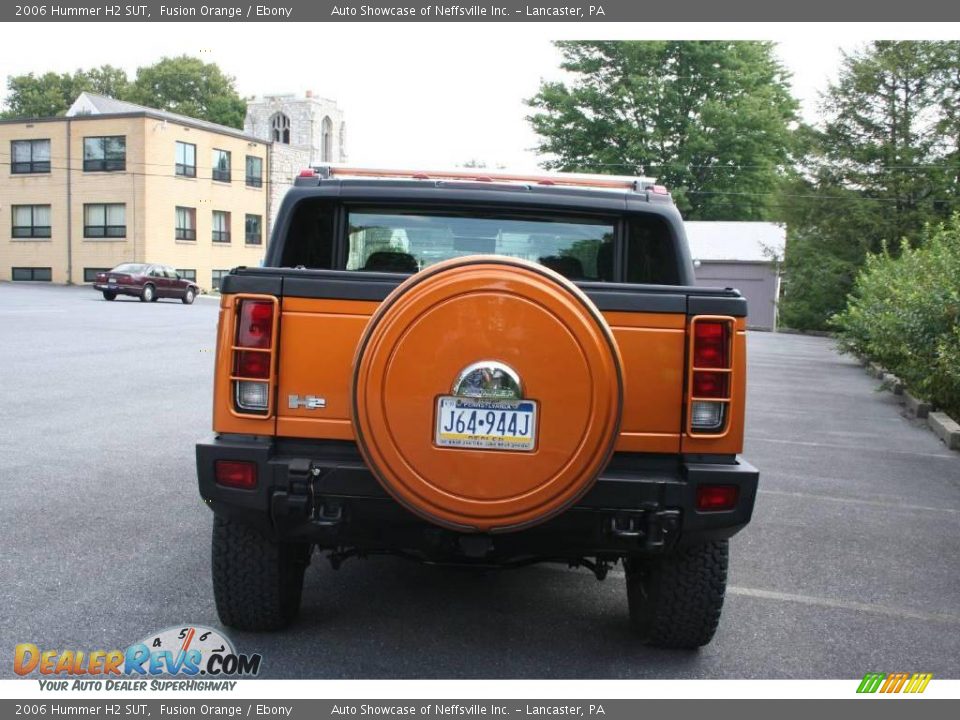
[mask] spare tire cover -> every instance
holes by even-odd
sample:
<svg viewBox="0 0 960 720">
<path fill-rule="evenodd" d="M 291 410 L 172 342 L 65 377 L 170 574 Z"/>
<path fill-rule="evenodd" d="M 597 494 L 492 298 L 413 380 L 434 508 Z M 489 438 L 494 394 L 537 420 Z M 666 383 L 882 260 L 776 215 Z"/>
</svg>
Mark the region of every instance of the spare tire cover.
<svg viewBox="0 0 960 720">
<path fill-rule="evenodd" d="M 568 508 L 588 491 L 610 458 L 617 437 L 623 400 L 621 359 L 610 328 L 590 299 L 566 278 L 536 263 L 494 256 L 473 256 L 440 262 L 406 280 L 388 296 L 371 319 L 357 347 L 352 392 L 354 431 L 362 456 L 385 490 L 406 508 L 438 525 L 466 532 L 500 532 L 532 526 Z M 440 444 L 437 427 L 441 397 L 453 395 L 465 372 L 478 377 L 498 375 L 494 393 L 501 397 L 510 390 L 536 406 L 536 431 L 531 446 L 523 449 L 452 447 Z M 477 394 L 477 382 L 460 385 L 460 394 Z"/>
</svg>

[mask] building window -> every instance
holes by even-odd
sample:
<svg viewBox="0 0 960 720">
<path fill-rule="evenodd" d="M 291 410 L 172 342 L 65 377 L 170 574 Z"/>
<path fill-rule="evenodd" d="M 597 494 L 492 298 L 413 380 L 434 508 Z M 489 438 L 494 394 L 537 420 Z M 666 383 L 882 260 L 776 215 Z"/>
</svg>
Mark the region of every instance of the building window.
<svg viewBox="0 0 960 720">
<path fill-rule="evenodd" d="M 211 285 L 212 289 L 216 290 L 220 290 L 222 278 L 229 274 L 230 270 L 223 270 L 213 269 L 212 272 L 212 281 Z"/>
<path fill-rule="evenodd" d="M 126 238 L 125 204 L 84 204 L 84 238 Z"/>
<path fill-rule="evenodd" d="M 250 187 L 262 188 L 262 158 L 248 155 L 246 158 L 246 185 Z"/>
<path fill-rule="evenodd" d="M 178 176 L 196 178 L 196 145 L 178 141 L 175 144 L 175 174 Z"/>
<path fill-rule="evenodd" d="M 101 273 L 107 273 L 112 268 L 91 268 L 85 267 L 83 270 L 83 277 L 84 281 L 89 283 L 96 282 L 96 276 Z"/>
<path fill-rule="evenodd" d="M 290 144 L 290 122 L 289 117 L 282 113 L 277 113 L 271 117 L 271 128 L 273 141 L 284 144 Z"/>
<path fill-rule="evenodd" d="M 231 182 L 231 153 L 228 151 L 213 149 L 213 166 L 212 179 L 223 182 Z"/>
<path fill-rule="evenodd" d="M 251 245 L 262 245 L 262 216 L 258 215 L 247 214 L 245 217 L 245 243 Z"/>
<path fill-rule="evenodd" d="M 35 140 L 20 140 L 11 142 L 11 174 L 49 173 L 51 168 L 50 159 L 50 139 L 37 139 Z"/>
<path fill-rule="evenodd" d="M 182 279 L 188 280 L 192 282 L 196 282 L 196 269 L 177 269 L 176 272 Z"/>
<path fill-rule="evenodd" d="M 230 243 L 230 229 L 231 213 L 220 211 L 212 211 L 213 221 L 212 238 L 213 242 L 226 243 Z"/>
<path fill-rule="evenodd" d="M 39 281 L 52 282 L 52 269 L 49 267 L 11 267 L 11 276 L 13 281 Z"/>
<path fill-rule="evenodd" d="M 176 223 L 175 228 L 175 240 L 196 241 L 196 209 L 179 206 L 175 208 Z"/>
<path fill-rule="evenodd" d="M 329 117 L 324 117 L 321 127 L 321 157 L 324 162 L 331 162 L 333 158 L 332 144 L 333 130 L 333 123 Z"/>
<path fill-rule="evenodd" d="M 51 238 L 51 205 L 13 205 L 11 214 L 12 218 L 12 238 Z"/>
<path fill-rule="evenodd" d="M 106 136 L 102 137 L 84 137 L 83 171 L 88 172 L 103 172 L 124 171 L 126 163 L 126 147 L 125 136 Z"/>
</svg>

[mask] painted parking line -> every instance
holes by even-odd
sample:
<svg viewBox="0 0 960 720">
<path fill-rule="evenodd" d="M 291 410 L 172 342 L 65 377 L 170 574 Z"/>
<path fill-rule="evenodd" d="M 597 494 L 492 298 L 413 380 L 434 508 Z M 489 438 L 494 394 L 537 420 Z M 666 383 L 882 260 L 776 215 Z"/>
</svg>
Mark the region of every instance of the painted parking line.
<svg viewBox="0 0 960 720">
<path fill-rule="evenodd" d="M 726 594 L 782 602 L 795 603 L 815 607 L 845 610 L 905 619 L 956 625 L 960 625 L 960 616 L 944 613 L 929 613 L 908 608 L 894 607 L 871 603 L 867 603 L 776 591 L 732 585 L 727 585 Z M 540 565 L 539 569 L 586 574 L 582 568 L 573 568 L 556 565 Z M 609 570 L 608 577 L 624 577 L 624 571 L 618 568 Z"/>
<path fill-rule="evenodd" d="M 951 508 L 904 504 L 899 501 L 893 502 L 887 502 L 854 498 L 849 498 L 810 493 L 759 489 L 757 494 L 766 495 L 792 497 L 807 500 L 815 500 L 879 507 L 891 510 L 910 510 L 946 513 L 960 517 L 960 510 Z"/>
<path fill-rule="evenodd" d="M 809 447 L 819 447 L 883 453 L 928 458 L 937 458 L 955 460 L 959 459 L 956 454 L 948 454 L 894 450 L 886 448 L 870 447 L 855 445 L 808 441 L 789 440 L 785 439 L 759 436 L 748 433 L 746 440 L 748 443 L 761 442 Z"/>
<path fill-rule="evenodd" d="M 955 625 L 960 625 L 960 616 L 946 614 L 930 613 L 904 608 L 893 607 L 875 604 L 772 591 L 768 590 L 735 586 L 727 586 L 727 594 L 801 604 L 811 606 L 855 611 L 892 617 L 950 624 Z"/>
</svg>

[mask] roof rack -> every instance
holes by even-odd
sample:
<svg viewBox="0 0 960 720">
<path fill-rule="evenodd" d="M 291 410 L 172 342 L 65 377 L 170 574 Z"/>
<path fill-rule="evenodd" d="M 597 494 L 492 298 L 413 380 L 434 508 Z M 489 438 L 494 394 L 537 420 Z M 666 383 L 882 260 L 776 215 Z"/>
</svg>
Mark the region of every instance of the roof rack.
<svg viewBox="0 0 960 720">
<path fill-rule="evenodd" d="M 300 177 L 339 178 L 388 178 L 422 180 L 445 180 L 483 182 L 534 184 L 548 186 L 584 187 L 641 192 L 651 192 L 662 195 L 670 194 L 666 187 L 656 184 L 655 178 L 573 173 L 553 173 L 533 174 L 497 171 L 489 172 L 484 169 L 426 170 L 411 170 L 353 167 L 325 164 L 312 167 L 301 172 Z"/>
</svg>

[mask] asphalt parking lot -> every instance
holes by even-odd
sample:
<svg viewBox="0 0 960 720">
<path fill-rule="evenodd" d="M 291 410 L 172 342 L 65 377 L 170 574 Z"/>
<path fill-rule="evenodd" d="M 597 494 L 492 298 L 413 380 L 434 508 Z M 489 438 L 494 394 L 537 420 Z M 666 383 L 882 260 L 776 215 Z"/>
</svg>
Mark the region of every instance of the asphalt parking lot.
<svg viewBox="0 0 960 720">
<path fill-rule="evenodd" d="M 859 678 L 866 672 L 931 672 L 936 677 L 960 678 L 960 453 L 950 452 L 924 427 L 903 417 L 892 395 L 875 391 L 876 382 L 823 338 L 753 333 L 749 339 L 750 367 L 746 457 L 761 470 L 761 488 L 752 525 L 731 541 L 731 578 L 723 618 L 714 642 L 697 653 L 658 651 L 635 644 L 629 633 L 622 575 L 615 572 L 600 584 L 587 572 L 547 566 L 479 575 L 385 558 L 349 562 L 336 572 L 316 556 L 307 576 L 301 619 L 287 631 L 267 636 L 227 631 L 241 651 L 262 653 L 267 678 Z M 208 433 L 217 302 L 202 298 L 190 307 L 171 300 L 147 305 L 128 298 L 106 303 L 91 289 L 0 283 L 0 538 L 0 676 L 12 677 L 12 649 L 18 643 L 85 650 L 124 647 L 153 631 L 187 622 L 219 627 L 209 581 L 210 513 L 195 490 L 194 441 Z"/>
</svg>

